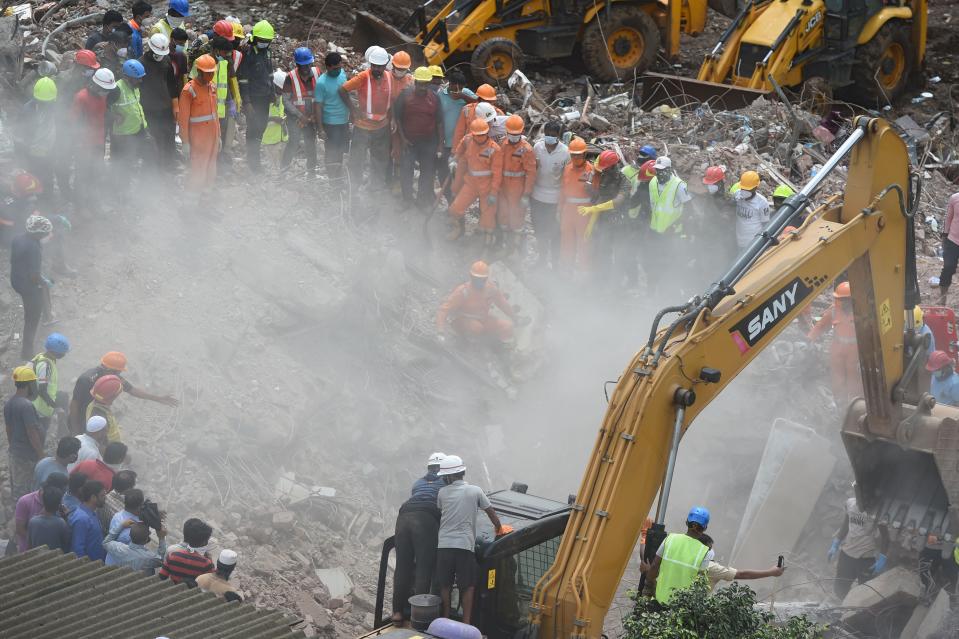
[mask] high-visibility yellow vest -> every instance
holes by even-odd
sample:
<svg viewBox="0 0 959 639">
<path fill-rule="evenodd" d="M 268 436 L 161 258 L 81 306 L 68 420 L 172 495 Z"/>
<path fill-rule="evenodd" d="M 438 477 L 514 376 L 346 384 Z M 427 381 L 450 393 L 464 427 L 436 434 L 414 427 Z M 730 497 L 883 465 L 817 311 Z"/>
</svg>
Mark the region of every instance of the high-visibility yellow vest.
<svg viewBox="0 0 959 639">
<path fill-rule="evenodd" d="M 109 442 L 122 441 L 120 428 L 116 418 L 110 406 L 94 400 L 87 407 L 85 418 L 87 422 L 95 414 L 103 415 L 107 422 L 107 430 Z"/>
<path fill-rule="evenodd" d="M 47 393 L 55 402 L 58 391 L 58 369 L 56 364 L 56 360 L 47 357 L 43 352 L 34 357 L 31 363 L 35 373 L 38 365 L 42 362 L 46 362 L 48 368 Z M 40 417 L 51 417 L 54 412 L 54 406 L 47 404 L 43 397 L 39 396 L 33 400 L 35 409 Z"/>
<path fill-rule="evenodd" d="M 674 232 L 681 232 L 682 228 L 677 223 L 683 211 L 683 204 L 676 204 L 675 199 L 682 180 L 675 173 L 660 191 L 658 180 L 654 177 L 650 182 L 649 189 L 650 202 L 652 210 L 650 227 L 656 232 L 663 233 L 675 224 Z"/>
<path fill-rule="evenodd" d="M 114 121 L 112 132 L 116 135 L 133 135 L 146 128 L 147 124 L 140 101 L 140 93 L 139 88 L 131 87 L 124 78 L 116 82 L 119 96 L 112 106 L 113 112 L 118 116 Z"/>
<path fill-rule="evenodd" d="M 269 121 L 261 139 L 262 145 L 269 146 L 288 141 L 288 132 L 284 124 L 279 122 Z M 269 118 L 285 118 L 285 108 L 281 98 L 277 98 L 270 104 L 269 111 Z"/>
<path fill-rule="evenodd" d="M 621 172 L 628 181 L 631 187 L 630 190 L 630 194 L 633 195 L 638 187 L 638 177 L 639 169 L 631 164 L 626 164 L 621 170 Z M 628 216 L 632 219 L 638 218 L 641 206 L 636 206 L 628 209 Z"/>
<path fill-rule="evenodd" d="M 685 588 L 691 585 L 701 570 L 701 565 L 709 550 L 706 546 L 697 540 L 685 534 L 674 534 L 667 535 L 663 543 L 661 560 L 659 572 L 657 576 L 655 598 L 659 603 L 666 604 L 674 591 Z"/>
<path fill-rule="evenodd" d="M 229 60 L 223 59 L 218 61 L 217 68 L 214 78 L 216 88 L 217 100 L 217 110 L 218 118 L 222 119 L 226 117 L 226 102 L 228 94 L 228 78 Z"/>
</svg>

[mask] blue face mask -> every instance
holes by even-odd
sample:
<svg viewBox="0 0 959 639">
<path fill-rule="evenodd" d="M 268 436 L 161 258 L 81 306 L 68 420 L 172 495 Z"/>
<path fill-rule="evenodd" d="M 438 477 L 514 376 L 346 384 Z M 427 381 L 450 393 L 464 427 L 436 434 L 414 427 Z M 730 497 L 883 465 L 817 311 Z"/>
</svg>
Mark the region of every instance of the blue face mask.
<svg viewBox="0 0 959 639">
<path fill-rule="evenodd" d="M 185 52 L 185 45 L 176 45 L 176 51 L 181 53 Z"/>
<path fill-rule="evenodd" d="M 270 44 L 269 42 L 258 42 L 256 45 L 257 48 L 261 50 L 265 50 L 269 48 Z"/>
<path fill-rule="evenodd" d="M 555 136 L 550 136 L 546 135 L 548 136 L 544 136 L 544 140 L 545 144 L 550 145 L 554 145 L 558 143 L 558 138 Z"/>
<path fill-rule="evenodd" d="M 330 77 L 338 77 L 340 74 L 342 69 L 340 68 L 334 68 L 336 69 L 331 69 L 327 70 L 327 75 Z"/>
</svg>

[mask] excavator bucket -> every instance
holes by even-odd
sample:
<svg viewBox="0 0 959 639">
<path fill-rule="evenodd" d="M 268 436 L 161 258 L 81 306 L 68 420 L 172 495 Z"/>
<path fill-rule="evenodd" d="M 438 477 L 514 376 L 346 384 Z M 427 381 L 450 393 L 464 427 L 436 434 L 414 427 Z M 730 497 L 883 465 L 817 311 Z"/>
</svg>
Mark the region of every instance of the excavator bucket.
<svg viewBox="0 0 959 639">
<path fill-rule="evenodd" d="M 642 77 L 642 91 L 637 93 L 636 102 L 639 107 L 648 111 L 660 105 L 682 108 L 692 107 L 707 103 L 711 108 L 721 110 L 735 110 L 749 105 L 757 98 L 770 95 L 767 91 L 738 87 L 671 75 L 648 72 Z"/>
<path fill-rule="evenodd" d="M 376 45 L 383 47 L 392 54 L 400 50 L 406 50 L 411 56 L 414 66 L 426 64 L 421 45 L 414 39 L 370 13 L 365 11 L 356 11 L 355 16 L 355 23 L 353 32 L 351 36 L 351 46 L 358 52 L 362 52 L 371 46 Z"/>
</svg>

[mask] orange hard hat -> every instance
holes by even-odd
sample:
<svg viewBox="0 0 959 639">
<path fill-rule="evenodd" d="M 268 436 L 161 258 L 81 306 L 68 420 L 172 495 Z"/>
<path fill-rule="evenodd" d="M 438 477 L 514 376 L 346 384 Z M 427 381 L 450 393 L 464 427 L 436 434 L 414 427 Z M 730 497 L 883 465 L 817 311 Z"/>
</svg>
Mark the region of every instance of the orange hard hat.
<svg viewBox="0 0 959 639">
<path fill-rule="evenodd" d="M 123 384 L 121 379 L 115 375 L 106 375 L 98 378 L 90 392 L 92 397 L 97 401 L 102 403 L 109 404 L 113 402 L 121 393 L 123 389 Z"/>
<path fill-rule="evenodd" d="M 596 167 L 601 171 L 604 171 L 617 165 L 620 159 L 618 154 L 613 150 L 604 150 L 598 155 Z"/>
<path fill-rule="evenodd" d="M 505 125 L 507 133 L 512 134 L 519 134 L 523 133 L 525 127 L 525 123 L 522 117 L 514 114 L 509 116 L 506 120 Z"/>
<path fill-rule="evenodd" d="M 410 69 L 412 62 L 410 55 L 405 51 L 402 50 L 395 53 L 392 57 L 392 64 L 394 68 L 403 69 Z"/>
<path fill-rule="evenodd" d="M 587 146 L 586 142 L 581 138 L 575 136 L 570 143 L 568 148 L 570 154 L 583 154 L 586 152 Z"/>
<path fill-rule="evenodd" d="M 235 40 L 235 36 L 232 22 L 225 20 L 219 20 L 213 24 L 213 32 L 231 42 Z"/>
<path fill-rule="evenodd" d="M 483 84 L 478 87 L 476 91 L 476 95 L 481 99 L 491 101 L 497 99 L 496 91 L 491 85 L 487 84 Z"/>
<path fill-rule="evenodd" d="M 489 276 L 489 265 L 484 261 L 480 260 L 475 262 L 471 266 L 470 271 L 470 275 L 474 277 L 484 278 Z"/>
<path fill-rule="evenodd" d="M 12 181 L 11 191 L 14 196 L 18 198 L 23 198 L 28 196 L 41 194 L 43 191 L 41 182 L 32 174 L 24 172 L 16 175 Z"/>
<path fill-rule="evenodd" d="M 849 298 L 851 296 L 851 292 L 850 285 L 848 281 L 844 281 L 837 286 L 834 291 L 833 297 L 837 299 Z"/>
<path fill-rule="evenodd" d="M 726 171 L 724 167 L 720 166 L 711 166 L 706 169 L 702 182 L 706 185 L 712 185 L 722 181 L 725 177 Z"/>
<path fill-rule="evenodd" d="M 110 351 L 102 356 L 100 362 L 102 366 L 110 370 L 119 371 L 121 372 L 126 370 L 127 360 L 126 356 L 122 352 L 114 351 Z"/>
<path fill-rule="evenodd" d="M 656 159 L 650 159 L 643 163 L 640 168 L 637 178 L 640 182 L 649 182 L 656 176 L 655 165 Z"/>
<path fill-rule="evenodd" d="M 205 54 L 196 59 L 196 67 L 199 71 L 206 72 L 214 72 L 216 69 L 216 61 L 210 54 Z"/>
<path fill-rule="evenodd" d="M 793 226 L 786 226 L 783 230 L 778 239 L 780 240 L 784 240 L 790 236 L 793 233 L 797 231 L 797 227 Z"/>
<path fill-rule="evenodd" d="M 940 350 L 936 350 L 930 354 L 926 364 L 926 369 L 930 372 L 935 372 L 947 365 L 953 364 L 953 361 L 949 354 Z"/>
<path fill-rule="evenodd" d="M 483 135 L 488 134 L 490 128 L 488 122 L 481 118 L 474 118 L 470 125 L 470 130 L 473 135 Z"/>
</svg>

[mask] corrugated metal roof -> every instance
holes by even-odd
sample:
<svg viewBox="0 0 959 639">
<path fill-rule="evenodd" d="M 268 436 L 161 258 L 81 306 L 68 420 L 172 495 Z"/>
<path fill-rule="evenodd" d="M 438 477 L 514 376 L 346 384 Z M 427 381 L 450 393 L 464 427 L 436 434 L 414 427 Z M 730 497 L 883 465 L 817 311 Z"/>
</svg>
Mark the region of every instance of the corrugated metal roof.
<svg viewBox="0 0 959 639">
<path fill-rule="evenodd" d="M 43 548 L 0 560 L 0 639 L 154 639 L 162 635 L 174 639 L 289 639 L 304 636 L 302 632 L 293 632 L 289 625 L 297 621 L 276 611 L 258 610 L 250 604 L 228 603 L 214 595 L 124 568 L 110 566 Z"/>
</svg>

